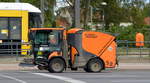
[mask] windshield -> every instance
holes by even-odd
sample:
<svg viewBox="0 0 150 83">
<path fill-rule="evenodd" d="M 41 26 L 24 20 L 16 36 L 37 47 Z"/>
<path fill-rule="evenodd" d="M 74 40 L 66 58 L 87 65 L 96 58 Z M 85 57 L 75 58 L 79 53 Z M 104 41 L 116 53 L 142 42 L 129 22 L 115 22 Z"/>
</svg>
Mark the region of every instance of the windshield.
<svg viewBox="0 0 150 83">
<path fill-rule="evenodd" d="M 41 16 L 40 15 L 42 14 L 38 13 L 29 13 L 29 28 L 40 28 L 41 26 L 41 22 L 42 24 L 41 20 Z"/>
<path fill-rule="evenodd" d="M 46 44 L 57 45 L 59 40 L 59 32 L 53 31 L 37 31 L 35 35 L 35 36 L 34 40 L 35 44 Z"/>
</svg>

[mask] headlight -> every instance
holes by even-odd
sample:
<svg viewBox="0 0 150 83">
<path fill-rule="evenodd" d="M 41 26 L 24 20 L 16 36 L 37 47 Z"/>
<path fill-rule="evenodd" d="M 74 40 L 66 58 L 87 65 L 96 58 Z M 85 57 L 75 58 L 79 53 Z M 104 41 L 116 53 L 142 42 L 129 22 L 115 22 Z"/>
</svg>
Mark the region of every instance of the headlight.
<svg viewBox="0 0 150 83">
<path fill-rule="evenodd" d="M 49 47 L 40 47 L 39 50 L 41 51 L 45 51 L 49 50 Z"/>
<path fill-rule="evenodd" d="M 37 56 L 37 58 L 45 58 L 42 56 Z"/>
<path fill-rule="evenodd" d="M 39 50 L 42 51 L 45 49 L 42 47 L 40 47 Z"/>
</svg>

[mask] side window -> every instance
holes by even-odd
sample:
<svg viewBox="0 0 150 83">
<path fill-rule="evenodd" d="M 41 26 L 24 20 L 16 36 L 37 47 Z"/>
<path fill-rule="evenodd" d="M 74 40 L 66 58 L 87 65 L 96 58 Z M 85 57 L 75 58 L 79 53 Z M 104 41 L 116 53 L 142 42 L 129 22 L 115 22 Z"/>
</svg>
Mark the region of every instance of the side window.
<svg viewBox="0 0 150 83">
<path fill-rule="evenodd" d="M 49 34 L 48 39 L 49 43 L 53 45 L 56 45 L 57 43 L 57 39 L 56 34 Z"/>
<path fill-rule="evenodd" d="M 9 18 L 9 22 L 10 34 L 10 39 L 21 39 L 21 18 Z"/>
<path fill-rule="evenodd" d="M 29 28 L 40 28 L 42 23 L 41 22 L 41 18 L 40 14 L 36 13 L 29 13 Z"/>
<path fill-rule="evenodd" d="M 8 18 L 0 18 L 0 39 L 8 39 Z"/>
<path fill-rule="evenodd" d="M 58 35 L 60 34 L 56 31 L 52 32 L 48 35 L 48 40 L 51 45 L 57 45 L 58 44 L 60 39 L 59 39 Z"/>
<path fill-rule="evenodd" d="M 0 19 L 0 39 L 10 39 L 21 40 L 21 18 L 15 17 L 13 18 L 9 17 L 11 18 L 7 17 L 3 17 L 1 18 Z"/>
</svg>

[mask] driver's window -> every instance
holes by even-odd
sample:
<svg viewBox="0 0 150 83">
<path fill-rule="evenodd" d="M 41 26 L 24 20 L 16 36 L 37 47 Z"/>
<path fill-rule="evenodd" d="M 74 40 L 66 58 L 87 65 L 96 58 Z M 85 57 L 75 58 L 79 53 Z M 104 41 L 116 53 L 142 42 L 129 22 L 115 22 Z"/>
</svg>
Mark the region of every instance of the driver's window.
<svg viewBox="0 0 150 83">
<path fill-rule="evenodd" d="M 57 43 L 57 39 L 55 34 L 49 34 L 48 39 L 49 39 L 49 43 L 53 45 L 56 45 Z"/>
</svg>

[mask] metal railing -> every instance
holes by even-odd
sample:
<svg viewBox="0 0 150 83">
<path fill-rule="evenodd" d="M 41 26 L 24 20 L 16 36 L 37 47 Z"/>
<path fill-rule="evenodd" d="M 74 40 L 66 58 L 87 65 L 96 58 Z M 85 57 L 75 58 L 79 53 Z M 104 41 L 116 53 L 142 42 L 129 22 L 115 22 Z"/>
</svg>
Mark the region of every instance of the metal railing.
<svg viewBox="0 0 150 83">
<path fill-rule="evenodd" d="M 11 57 L 9 56 L 13 57 L 17 57 L 16 58 L 17 61 L 20 56 L 21 58 L 22 52 L 26 52 L 27 54 L 25 55 L 30 55 L 30 49 L 22 49 L 21 46 L 23 45 L 27 45 L 25 46 L 30 45 L 30 43 L 26 43 L 14 42 L 2 42 L 4 43 L 0 43 L 0 57 L 4 57 L 2 58 L 7 57 Z"/>
<path fill-rule="evenodd" d="M 137 43 L 141 43 L 139 42 L 124 40 L 120 40 L 118 41 L 117 42 L 117 56 L 119 57 L 119 61 L 124 62 L 141 62 L 139 63 L 144 62 L 150 62 L 150 41 L 144 41 L 143 44 L 144 42 L 144 46 L 137 47 L 136 44 Z"/>
<path fill-rule="evenodd" d="M 124 62 L 142 62 L 147 61 L 145 62 L 150 62 L 150 41 L 145 41 L 144 44 L 146 44 L 142 47 L 136 47 L 136 45 L 134 45 L 138 42 L 132 41 L 124 40 L 121 40 L 117 41 L 117 54 L 119 61 Z M 29 55 L 31 54 L 31 50 L 29 49 L 21 49 L 21 46 L 24 45 L 30 45 L 30 43 L 26 43 L 12 42 L 3 42 L 5 43 L 0 43 L 0 57 L 11 56 L 15 57 L 17 61 L 20 56 L 21 58 L 21 53 L 24 52 L 26 52 L 28 56 Z"/>
</svg>

